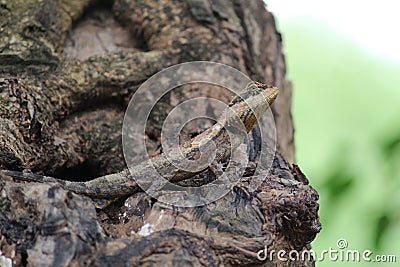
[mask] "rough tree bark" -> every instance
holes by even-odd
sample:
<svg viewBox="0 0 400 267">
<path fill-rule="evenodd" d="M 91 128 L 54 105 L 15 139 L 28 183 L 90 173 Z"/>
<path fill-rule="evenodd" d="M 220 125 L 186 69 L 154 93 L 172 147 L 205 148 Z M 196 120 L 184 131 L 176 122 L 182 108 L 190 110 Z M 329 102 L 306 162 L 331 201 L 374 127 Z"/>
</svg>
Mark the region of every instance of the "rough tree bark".
<svg viewBox="0 0 400 267">
<path fill-rule="evenodd" d="M 121 128 L 124 111 L 131 96 L 142 82 L 164 68 L 181 62 L 205 60 L 227 64 L 247 74 L 251 79 L 272 84 L 280 88 L 280 94 L 272 108 L 277 130 L 277 150 L 271 171 L 263 174 L 265 181 L 255 190 L 246 190 L 246 185 L 259 177 L 249 175 L 231 192 L 214 203 L 202 207 L 172 209 L 141 192 L 130 197 L 105 202 L 74 194 L 51 184 L 22 183 L 0 174 L 0 251 L 17 266 L 135 266 L 139 265 L 192 266 L 242 265 L 253 266 L 312 266 L 314 261 L 304 260 L 282 262 L 275 260 L 259 261 L 256 252 L 268 245 L 268 250 L 307 250 L 320 229 L 318 214 L 318 195 L 294 162 L 293 124 L 290 111 L 292 87 L 285 77 L 285 66 L 280 35 L 276 29 L 273 16 L 267 12 L 261 0 L 188 0 L 184 1 L 138 0 L 93 1 L 89 0 L 56 1 L 50 0 L 14 0 L 0 3 L 0 169 L 18 170 L 29 169 L 35 173 L 70 179 L 85 180 L 124 169 L 125 165 L 121 145 Z M 155 130 L 149 144 L 156 151 L 160 141 Z M 165 114 L 174 103 L 170 98 L 157 112 Z M 151 234 L 144 235 L 137 232 L 146 225 L 151 226 Z M 156 118 L 151 118 L 155 129 L 162 123 Z M 188 92 L 187 98 L 199 93 Z M 271 134 L 264 127 L 267 138 Z"/>
</svg>

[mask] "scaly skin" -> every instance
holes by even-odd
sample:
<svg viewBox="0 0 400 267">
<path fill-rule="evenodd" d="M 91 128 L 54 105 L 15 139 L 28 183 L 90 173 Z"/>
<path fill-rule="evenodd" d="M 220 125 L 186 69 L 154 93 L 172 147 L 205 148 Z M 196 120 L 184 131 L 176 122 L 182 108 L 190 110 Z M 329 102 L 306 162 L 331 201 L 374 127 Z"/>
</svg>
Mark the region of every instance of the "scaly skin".
<svg viewBox="0 0 400 267">
<path fill-rule="evenodd" d="M 153 170 L 148 160 L 144 161 L 121 172 L 107 175 L 85 182 L 74 182 L 62 180 L 46 176 L 37 175 L 27 171 L 22 172 L 2 170 L 1 173 L 20 180 L 40 182 L 48 182 L 60 184 L 62 188 L 72 191 L 79 194 L 83 194 L 95 198 L 114 198 L 132 194 L 140 190 L 137 181 L 141 180 L 141 185 L 143 188 L 143 181 L 147 180 L 152 184 L 147 185 L 157 188 L 154 184 L 154 179 L 146 179 L 154 176 L 156 172 L 161 175 L 167 180 L 173 182 L 181 181 L 190 178 L 201 171 L 191 172 L 174 166 L 184 160 L 193 160 L 197 159 L 201 156 L 201 152 L 207 151 L 214 144 L 216 148 L 214 161 L 220 163 L 229 158 L 233 150 L 243 142 L 241 138 L 253 128 L 257 121 L 274 101 L 278 93 L 278 88 L 256 82 L 251 82 L 247 86 L 243 94 L 237 96 L 233 99 L 216 124 L 202 133 L 180 146 L 174 153 L 166 155 L 163 153 L 151 159 L 154 168 Z M 240 137 L 231 139 L 232 133 Z M 174 165 L 170 162 L 176 162 Z M 161 183 L 158 188 L 163 185 Z"/>
</svg>

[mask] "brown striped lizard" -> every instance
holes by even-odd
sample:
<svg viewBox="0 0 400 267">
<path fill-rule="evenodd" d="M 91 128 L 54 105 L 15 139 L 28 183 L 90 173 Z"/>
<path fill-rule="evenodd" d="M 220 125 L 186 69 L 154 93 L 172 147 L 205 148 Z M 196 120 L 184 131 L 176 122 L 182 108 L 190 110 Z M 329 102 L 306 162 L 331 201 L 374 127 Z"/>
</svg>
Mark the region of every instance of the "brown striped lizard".
<svg viewBox="0 0 400 267">
<path fill-rule="evenodd" d="M 85 182 L 73 182 L 35 174 L 29 171 L 20 172 L 18 171 L 0 170 L 2 174 L 10 176 L 18 180 L 31 181 L 46 183 L 57 183 L 63 188 L 79 194 L 83 194 L 95 198 L 114 198 L 132 194 L 140 190 L 138 183 L 139 178 L 142 181 L 153 175 L 155 171 L 165 179 L 171 182 L 178 182 L 189 178 L 197 174 L 202 171 L 192 172 L 178 168 L 173 162 L 179 162 L 183 158 L 189 160 L 198 158 L 200 153 L 213 143 L 215 148 L 215 156 L 214 161 L 220 163 L 229 158 L 233 150 L 240 145 L 240 142 L 232 141 L 230 137 L 233 128 L 244 134 L 248 133 L 257 122 L 257 121 L 274 101 L 278 93 L 278 88 L 257 82 L 251 82 L 246 87 L 243 93 L 233 98 L 229 105 L 217 122 L 217 123 L 202 133 L 181 145 L 177 148 L 180 152 L 173 155 L 179 155 L 171 158 L 163 153 L 150 159 L 151 163 L 154 167 L 154 169 L 150 166 L 148 160 L 120 172 L 107 175 Z M 241 123 L 242 127 L 236 127 L 237 123 Z"/>
</svg>

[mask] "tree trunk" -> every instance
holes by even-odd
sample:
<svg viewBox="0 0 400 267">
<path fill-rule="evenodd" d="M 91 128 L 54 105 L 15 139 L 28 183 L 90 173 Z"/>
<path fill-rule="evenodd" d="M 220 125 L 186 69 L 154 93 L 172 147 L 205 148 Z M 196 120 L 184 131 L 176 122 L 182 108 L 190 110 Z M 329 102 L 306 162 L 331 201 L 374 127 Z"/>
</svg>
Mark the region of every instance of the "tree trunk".
<svg viewBox="0 0 400 267">
<path fill-rule="evenodd" d="M 276 122 L 263 118 L 263 124 L 276 124 L 276 135 L 272 127 L 257 128 L 250 134 L 256 142 L 276 142 L 277 147 L 271 170 L 257 175 L 251 172 L 228 194 L 211 204 L 194 208 L 171 208 L 140 192 L 132 196 L 109 201 L 95 200 L 66 191 L 54 184 L 22 183 L 0 173 L 0 251 L 17 266 L 135 266 L 139 265 L 192 266 L 243 265 L 254 266 L 313 266 L 313 260 L 279 261 L 276 257 L 262 261 L 257 258 L 257 252 L 267 247 L 268 251 L 295 250 L 300 253 L 310 248 L 310 244 L 320 229 L 318 214 L 318 195 L 294 162 L 293 124 L 290 111 L 292 86 L 285 78 L 285 66 L 280 35 L 276 29 L 274 19 L 266 10 L 262 1 L 187 0 L 183 1 L 139 0 L 91 1 L 12 0 L 0 5 L 0 169 L 17 170 L 30 169 L 33 173 L 71 180 L 82 181 L 123 170 L 125 165 L 121 144 L 121 131 L 124 112 L 132 96 L 143 82 L 155 73 L 178 63 L 201 60 L 227 64 L 248 75 L 251 79 L 271 84 L 280 88 L 279 97 L 271 108 Z M 173 98 L 190 99 L 196 96 L 209 96 L 205 91 L 186 90 L 184 94 L 163 99 L 163 104 L 151 115 L 148 146 L 155 154 L 159 153 L 161 120 L 156 115 L 165 116 L 176 103 Z M 251 190 L 248 185 L 262 176 L 263 182 Z M 197 123 L 187 135 L 193 135 L 200 127 Z M 219 98 L 229 100 L 229 93 L 221 92 Z M 146 226 L 152 228 L 148 234 L 143 233 Z M 199 176 L 206 177 L 212 175 L 206 171 Z"/>
</svg>

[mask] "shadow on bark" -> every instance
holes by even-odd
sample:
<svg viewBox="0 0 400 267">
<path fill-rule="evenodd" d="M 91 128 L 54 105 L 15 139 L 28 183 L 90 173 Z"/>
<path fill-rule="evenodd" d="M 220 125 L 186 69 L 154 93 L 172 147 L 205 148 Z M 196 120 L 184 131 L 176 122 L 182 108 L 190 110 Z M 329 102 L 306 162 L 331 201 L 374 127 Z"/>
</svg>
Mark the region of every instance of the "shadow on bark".
<svg viewBox="0 0 400 267">
<path fill-rule="evenodd" d="M 314 266 L 313 259 L 283 262 L 276 259 L 263 261 L 257 260 L 257 252 L 267 246 L 268 250 L 306 251 L 321 228 L 318 216 L 318 195 L 294 162 L 293 125 L 290 111 L 292 86 L 285 78 L 285 66 L 280 35 L 277 31 L 272 15 L 266 11 L 262 1 L 235 0 L 231 1 L 209 0 L 166 1 L 160 0 L 137 1 L 129 0 L 101 1 L 56 1 L 20 0 L 0 4 L 0 169 L 17 170 L 29 169 L 35 173 L 75 181 L 86 181 L 99 176 L 124 170 L 125 164 L 121 144 L 121 131 L 124 112 L 132 95 L 145 80 L 160 70 L 178 63 L 199 60 L 220 62 L 240 70 L 252 79 L 271 84 L 280 88 L 280 94 L 272 108 L 277 131 L 277 149 L 271 170 L 256 175 L 249 169 L 242 181 L 226 196 L 208 205 L 195 208 L 171 208 L 140 192 L 128 197 L 112 200 L 95 200 L 66 191 L 53 184 L 19 183 L 6 175 L 0 173 L 0 247 L 4 257 L 11 258 L 15 266 L 138 266 L 215 266 L 219 265 L 274 266 Z M 150 119 L 148 145 L 153 154 L 159 153 L 161 117 L 176 104 L 176 97 L 183 99 L 199 96 L 199 92 L 188 90 L 185 94 L 165 97 L 163 104 Z M 200 122 L 188 130 L 188 137 L 202 130 Z M 201 181 L 213 174 L 206 171 L 196 177 Z M 275 137 L 266 127 L 263 133 L 267 140 Z M 260 133 L 253 131 L 254 144 L 260 141 Z M 223 100 L 231 97 L 226 91 L 217 96 Z M 255 190 L 249 185 L 262 180 Z"/>
</svg>

